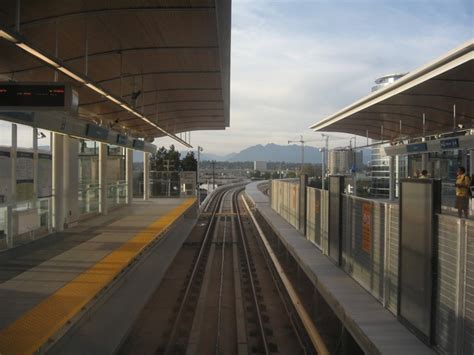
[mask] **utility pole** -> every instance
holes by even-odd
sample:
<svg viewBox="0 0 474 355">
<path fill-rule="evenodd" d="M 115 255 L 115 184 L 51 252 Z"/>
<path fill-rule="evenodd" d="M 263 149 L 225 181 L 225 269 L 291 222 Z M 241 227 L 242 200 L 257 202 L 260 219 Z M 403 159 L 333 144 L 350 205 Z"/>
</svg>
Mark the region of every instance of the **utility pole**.
<svg viewBox="0 0 474 355">
<path fill-rule="evenodd" d="M 325 134 L 322 134 L 322 136 L 325 141 L 325 148 L 323 148 L 322 161 L 322 190 L 325 190 L 325 184 L 326 166 L 325 162 L 326 158 L 326 155 L 328 151 L 328 142 L 329 136 Z"/>
<path fill-rule="evenodd" d="M 212 179 L 213 191 L 215 188 L 215 160 L 213 160 L 212 163 Z"/>
<path fill-rule="evenodd" d="M 301 166 L 300 173 L 301 175 L 303 171 L 304 161 L 304 146 L 305 142 L 302 135 L 300 135 L 300 140 L 296 141 L 288 140 L 288 144 L 295 143 L 300 143 L 301 145 Z"/>
<path fill-rule="evenodd" d="M 200 146 L 198 146 L 197 153 L 197 167 L 196 176 L 197 188 L 198 206 L 199 207 L 201 203 L 200 182 L 200 174 L 199 176 L 200 170 L 200 154 L 203 150 L 204 149 Z"/>
</svg>

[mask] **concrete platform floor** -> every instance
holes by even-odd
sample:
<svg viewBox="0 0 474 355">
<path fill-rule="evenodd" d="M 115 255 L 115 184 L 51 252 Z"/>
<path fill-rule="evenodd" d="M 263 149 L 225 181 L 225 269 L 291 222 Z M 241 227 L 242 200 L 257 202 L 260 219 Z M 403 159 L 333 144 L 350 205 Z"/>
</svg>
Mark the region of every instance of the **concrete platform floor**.
<svg viewBox="0 0 474 355">
<path fill-rule="evenodd" d="M 158 218 L 183 203 L 184 199 L 153 199 L 148 201 L 136 200 L 133 205 L 114 210 L 107 215 L 94 217 L 80 223 L 76 226 L 60 233 L 55 233 L 28 244 L 0 253 L 0 329 L 6 327 L 20 316 L 32 308 L 127 241 Z"/>
</svg>

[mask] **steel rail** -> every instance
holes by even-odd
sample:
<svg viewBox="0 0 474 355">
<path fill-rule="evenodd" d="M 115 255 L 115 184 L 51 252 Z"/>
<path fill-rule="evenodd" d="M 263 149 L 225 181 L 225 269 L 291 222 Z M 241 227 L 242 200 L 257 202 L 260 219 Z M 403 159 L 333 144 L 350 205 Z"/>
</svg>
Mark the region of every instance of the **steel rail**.
<svg viewBox="0 0 474 355">
<path fill-rule="evenodd" d="M 194 283 L 195 277 L 201 263 L 202 257 L 209 243 L 207 242 L 210 240 L 210 236 L 214 230 L 216 218 L 219 208 L 224 196 L 227 192 L 226 190 L 222 190 L 215 198 L 217 202 L 214 208 L 205 232 L 205 234 L 196 260 L 181 303 L 176 317 L 175 318 L 171 332 L 165 349 L 164 354 L 169 354 L 172 352 L 172 348 L 175 344 L 174 341 L 177 332 L 180 325 L 180 321 L 192 287 Z"/>
<path fill-rule="evenodd" d="M 279 261 L 270 244 L 248 204 L 246 200 L 243 197 L 242 202 L 249 215 L 268 254 L 274 265 L 275 269 L 278 274 L 299 317 L 312 343 L 318 354 L 325 355 L 329 355 L 330 353 L 321 335 L 315 326 L 310 315 L 308 313 L 304 307 L 300 298 Z"/>
<path fill-rule="evenodd" d="M 221 257 L 220 280 L 219 288 L 218 303 L 217 326 L 216 339 L 215 350 L 215 354 L 219 354 L 219 343 L 221 331 L 221 316 L 222 304 L 223 292 L 224 278 L 225 256 L 225 245 L 226 241 L 227 221 L 227 215 L 224 218 L 224 224 L 222 244 Z M 232 197 L 233 199 L 233 194 Z"/>
<path fill-rule="evenodd" d="M 264 346 L 264 353 L 268 355 L 270 352 L 263 324 L 263 319 L 258 301 L 255 284 L 255 281 L 253 277 L 250 263 L 249 254 L 246 243 L 246 235 L 244 230 L 243 223 L 241 217 L 241 211 L 238 204 L 238 197 L 239 193 L 244 189 L 242 188 L 236 192 L 233 196 L 233 203 L 237 218 L 237 223 L 239 228 L 245 260 L 250 282 L 258 323 L 262 341 L 262 345 Z"/>
</svg>

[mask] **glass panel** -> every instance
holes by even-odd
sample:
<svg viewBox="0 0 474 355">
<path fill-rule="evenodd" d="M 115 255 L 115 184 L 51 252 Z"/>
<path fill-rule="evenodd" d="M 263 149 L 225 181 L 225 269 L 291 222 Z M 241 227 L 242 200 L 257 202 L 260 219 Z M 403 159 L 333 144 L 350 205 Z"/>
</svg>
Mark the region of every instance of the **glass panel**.
<svg viewBox="0 0 474 355">
<path fill-rule="evenodd" d="M 99 199 L 100 189 L 98 184 L 85 184 L 80 187 L 78 192 L 79 208 L 80 214 L 93 213 L 99 212 Z"/>
<path fill-rule="evenodd" d="M 38 129 L 37 140 L 38 138 L 38 150 L 41 152 L 51 152 L 51 136 L 52 138 L 51 132 L 43 129 Z"/>
<path fill-rule="evenodd" d="M 17 124 L 17 147 L 20 148 L 32 149 L 33 147 L 33 129 L 31 126 L 21 125 L 22 124 Z"/>
<path fill-rule="evenodd" d="M 12 124 L 10 122 L 6 121 L 0 120 L 0 146 L 4 146 L 10 148 L 11 146 L 12 141 L 11 132 L 11 128 Z"/>
</svg>

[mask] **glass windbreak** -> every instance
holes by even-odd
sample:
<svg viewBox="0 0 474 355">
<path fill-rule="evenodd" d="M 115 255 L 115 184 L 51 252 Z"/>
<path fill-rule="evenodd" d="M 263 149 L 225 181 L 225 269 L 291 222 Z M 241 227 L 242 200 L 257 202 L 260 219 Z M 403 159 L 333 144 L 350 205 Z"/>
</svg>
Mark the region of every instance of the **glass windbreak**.
<svg viewBox="0 0 474 355">
<path fill-rule="evenodd" d="M 79 167 L 78 174 L 79 172 L 79 185 L 78 192 L 79 210 L 81 214 L 94 213 L 99 211 L 99 197 L 100 193 L 99 182 L 99 170 L 98 147 L 98 143 L 93 141 L 85 140 L 79 140 L 79 157 L 78 161 Z"/>
<path fill-rule="evenodd" d="M 180 179 L 179 172 L 155 171 L 150 171 L 150 191 L 151 197 L 176 197 L 180 196 Z"/>
<path fill-rule="evenodd" d="M 468 158 L 468 152 L 463 150 L 453 150 L 427 154 L 427 159 L 426 168 L 429 178 L 440 179 L 442 183 L 442 206 L 446 208 L 452 208 L 455 206 L 456 192 L 455 184 L 457 171 L 460 166 L 464 166 L 467 170 Z M 422 170 L 422 155 L 414 155 L 408 157 L 411 177 L 416 177 L 420 175 Z"/>
<path fill-rule="evenodd" d="M 125 161 L 125 149 L 118 146 L 110 145 L 108 148 L 107 173 L 107 191 L 108 207 L 111 208 L 126 203 L 126 193 L 125 168 L 126 170 Z"/>
</svg>

